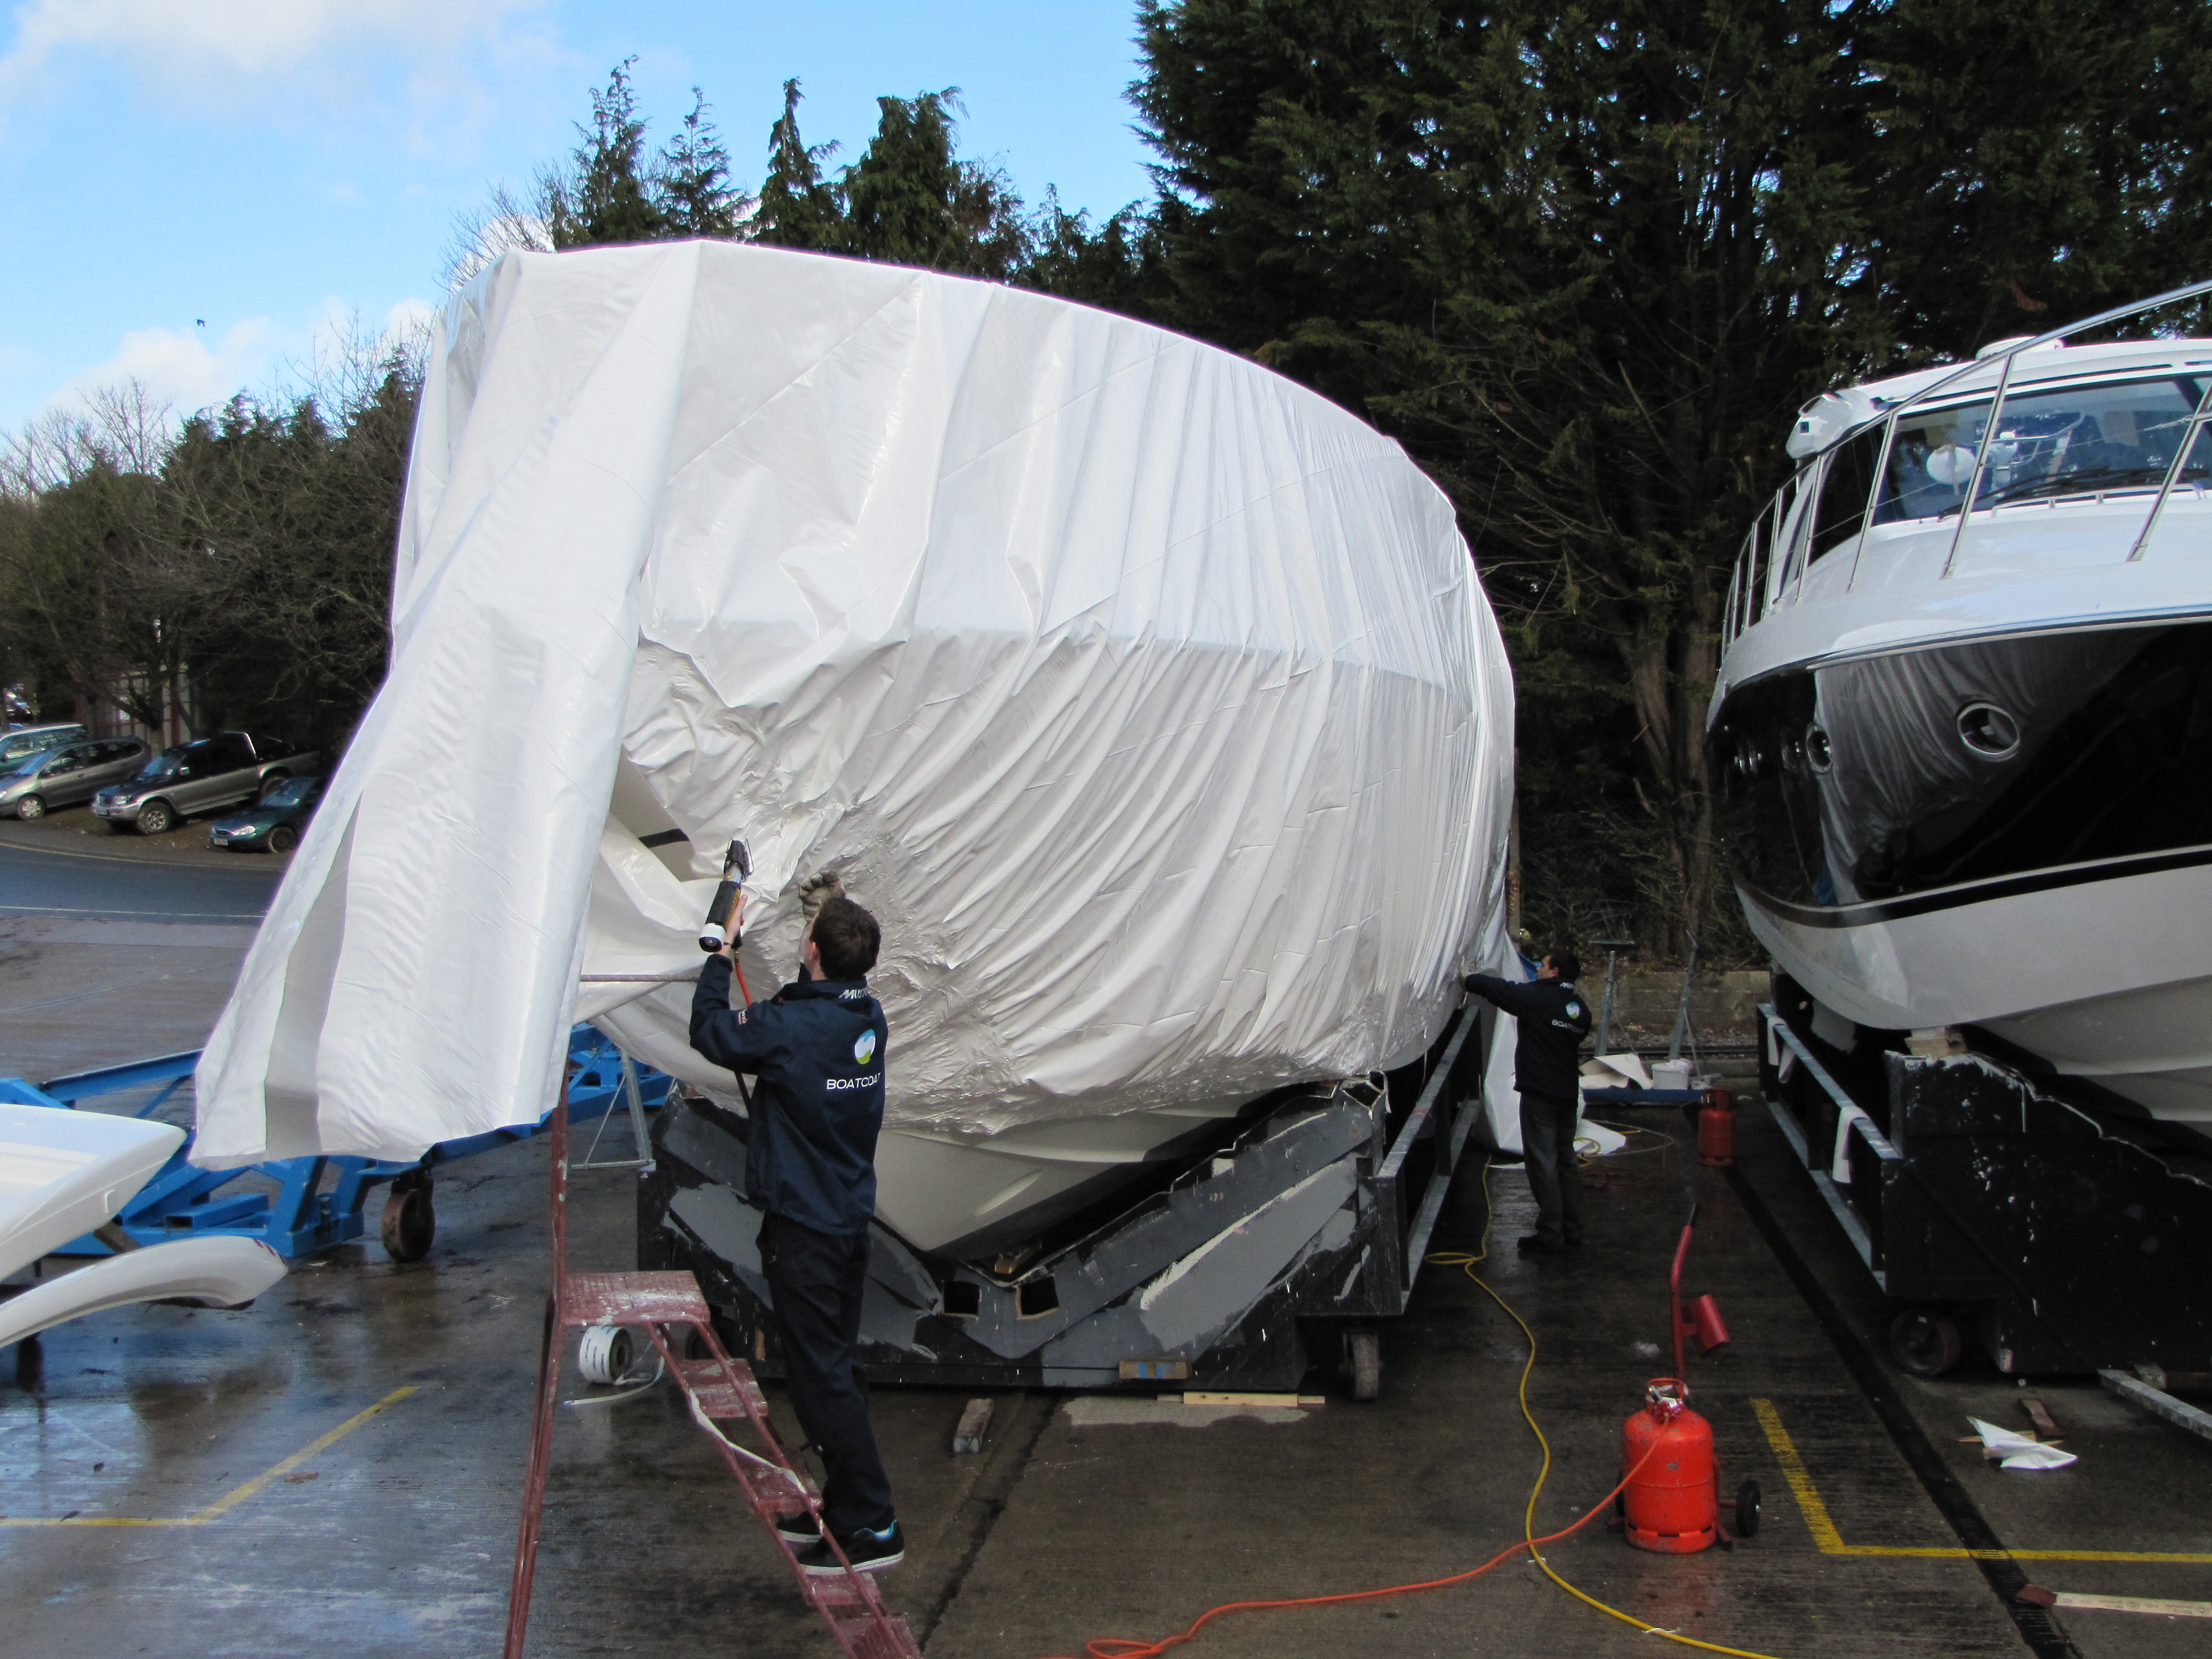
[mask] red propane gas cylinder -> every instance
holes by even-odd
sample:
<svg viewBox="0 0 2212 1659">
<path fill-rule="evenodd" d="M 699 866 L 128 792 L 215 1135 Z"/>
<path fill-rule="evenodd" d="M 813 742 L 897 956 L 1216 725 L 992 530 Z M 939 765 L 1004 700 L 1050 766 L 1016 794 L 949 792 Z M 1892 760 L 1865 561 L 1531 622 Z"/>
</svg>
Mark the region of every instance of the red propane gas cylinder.
<svg viewBox="0 0 2212 1659">
<path fill-rule="evenodd" d="M 1622 1494 L 1627 1540 L 1638 1547 L 1656 1553 L 1690 1553 L 1707 1548 L 1716 1541 L 1718 1515 L 1717 1480 L 1710 1424 L 1686 1406 L 1686 1386 L 1675 1378 L 1659 1378 L 1648 1384 L 1646 1405 L 1626 1419 L 1623 1436 L 1623 1472 L 1635 1471 Z"/>
<path fill-rule="evenodd" d="M 1698 1115 L 1698 1150 L 1700 1164 L 1724 1168 L 1732 1165 L 1735 1124 L 1732 1107 L 1732 1092 L 1725 1089 L 1710 1089 L 1705 1091 L 1704 1103 Z"/>
</svg>

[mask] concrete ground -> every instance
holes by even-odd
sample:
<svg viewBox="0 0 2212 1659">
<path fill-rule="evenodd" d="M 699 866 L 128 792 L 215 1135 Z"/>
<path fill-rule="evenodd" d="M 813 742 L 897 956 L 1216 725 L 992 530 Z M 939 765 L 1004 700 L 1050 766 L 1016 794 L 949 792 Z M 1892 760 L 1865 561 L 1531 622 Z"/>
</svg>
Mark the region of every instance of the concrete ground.
<svg viewBox="0 0 2212 1659">
<path fill-rule="evenodd" d="M 1864 1346 L 1881 1312 L 1863 1273 L 1755 1107 L 1736 1175 L 1699 1170 L 1673 1113 L 1629 1114 L 1630 1147 L 1593 1168 L 1591 1244 L 1571 1259 L 1522 1261 L 1510 1248 L 1530 1212 L 1516 1169 L 1461 1180 L 1432 1247 L 1492 1256 L 1476 1269 L 1532 1329 L 1538 1349 L 1527 1399 L 1551 1446 L 1535 1527 L 1553 1532 L 1585 1514 L 1617 1479 L 1619 1425 L 1662 1363 L 1665 1261 L 1692 1200 L 1702 1206 L 1689 1285 L 1719 1297 L 1735 1343 L 1690 1367 L 1698 1408 L 1712 1419 L 1727 1487 L 1749 1475 L 1765 1489 L 1765 1528 L 1732 1552 L 1670 1559 L 1635 1553 L 1597 1522 L 1545 1552 L 1564 1578 L 1641 1621 L 1753 1654 L 2212 1655 L 2212 1621 L 2096 1612 L 2014 1619 L 1998 1591 L 2020 1582 L 2163 1598 L 2212 1599 L 2212 1449 L 2072 1380 L 2033 1381 L 2082 1461 L 2055 1474 L 2001 1472 L 1963 1443 L 1967 1413 L 2025 1427 L 2017 1385 L 1981 1368 L 1932 1384 L 1896 1378 Z M 366 1242 L 307 1260 L 247 1313 L 131 1310 L 57 1328 L 15 1388 L 0 1382 L 0 1589 L 11 1615 L 7 1650 L 61 1659 L 142 1653 L 439 1655 L 495 1651 L 502 1623 L 545 1278 L 543 1142 L 458 1164 L 438 1184 L 439 1242 L 425 1261 L 403 1267 Z M 1081 1655 L 1092 1637 L 1163 1638 L 1225 1601 L 1335 1593 L 1465 1571 L 1515 1540 L 1544 1456 L 1516 1403 L 1528 1342 L 1512 1318 L 1462 1271 L 1430 1266 L 1408 1316 L 1385 1333 L 1382 1399 L 1357 1406 L 1322 1371 L 1322 1407 L 1232 1415 L 1140 1400 L 1003 1395 L 981 1455 L 950 1453 L 963 1393 L 881 1389 L 876 1413 L 910 1543 L 884 1590 L 935 1656 L 1001 1659 Z M 684 1650 L 815 1659 L 835 1651 L 672 1389 L 562 1413 L 529 1650 L 544 1656 Z M 195 1044 L 218 1009 L 243 941 L 114 939 L 27 938 L 25 929 L 90 927 L 94 915 L 9 920 L 0 908 L 0 1071 L 37 1076 Z M 1518 1557 L 1475 1581 L 1436 1592 L 1217 1620 L 1189 1645 L 1192 1656 L 1652 1653 L 1654 1638 L 1576 1601 Z M 582 1268 L 631 1264 L 630 1176 L 577 1176 L 571 1261 Z M 2203 1561 L 1962 1559 L 1961 1528 L 2013 1549 L 2081 1553 L 2205 1553 Z"/>
</svg>

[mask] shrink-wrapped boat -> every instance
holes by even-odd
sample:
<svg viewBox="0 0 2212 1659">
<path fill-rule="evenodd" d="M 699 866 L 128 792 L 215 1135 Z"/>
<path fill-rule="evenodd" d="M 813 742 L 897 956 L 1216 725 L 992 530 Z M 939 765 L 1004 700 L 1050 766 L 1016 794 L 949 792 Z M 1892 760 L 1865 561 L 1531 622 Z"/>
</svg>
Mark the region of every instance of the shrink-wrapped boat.
<svg viewBox="0 0 2212 1659">
<path fill-rule="evenodd" d="M 931 273 L 751 246 L 691 243 L 505 258 L 449 302 L 431 343 L 397 556 L 391 667 L 277 895 L 200 1068 L 198 1159 L 216 1167 L 320 1151 L 408 1158 L 438 1141 L 539 1118 L 556 1096 L 572 1016 L 729 1106 L 736 1084 L 690 1052 L 684 1032 L 700 920 L 732 839 L 751 851 L 742 965 L 756 996 L 796 970 L 800 880 L 832 869 L 884 930 L 874 985 L 890 1020 L 879 1218 L 925 1251 L 998 1238 L 1285 1085 L 1360 1075 L 1422 1055 L 1459 1002 L 1459 975 L 1504 957 L 1502 902 L 1513 702 L 1500 639 L 1447 501 L 1393 443 L 1326 400 L 1249 362 L 1153 327 L 1025 291 Z"/>
</svg>

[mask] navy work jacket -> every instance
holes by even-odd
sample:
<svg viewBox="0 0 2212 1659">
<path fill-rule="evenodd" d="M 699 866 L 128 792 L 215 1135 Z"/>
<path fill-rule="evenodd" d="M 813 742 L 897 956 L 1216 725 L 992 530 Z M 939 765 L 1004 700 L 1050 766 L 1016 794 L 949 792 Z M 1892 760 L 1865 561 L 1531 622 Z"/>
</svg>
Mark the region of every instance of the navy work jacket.
<svg viewBox="0 0 2212 1659">
<path fill-rule="evenodd" d="M 1590 1010 L 1572 982 L 1556 978 L 1517 982 L 1485 975 L 1473 975 L 1466 980 L 1467 989 L 1489 1001 L 1516 1019 L 1516 1081 L 1518 1091 L 1575 1101 L 1580 1087 L 1578 1048 L 1593 1025 Z"/>
<path fill-rule="evenodd" d="M 884 1107 L 884 1072 L 888 1030 L 885 1016 L 864 981 L 801 981 L 786 985 L 772 998 L 733 1011 L 729 1003 L 732 963 L 719 956 L 708 960 L 696 984 L 690 1026 L 690 1045 L 710 1062 L 760 1079 L 752 1096 L 747 1133 L 746 1195 L 757 1207 L 822 1233 L 848 1235 L 866 1231 L 873 1214 L 877 1187 L 873 1160 Z"/>
</svg>

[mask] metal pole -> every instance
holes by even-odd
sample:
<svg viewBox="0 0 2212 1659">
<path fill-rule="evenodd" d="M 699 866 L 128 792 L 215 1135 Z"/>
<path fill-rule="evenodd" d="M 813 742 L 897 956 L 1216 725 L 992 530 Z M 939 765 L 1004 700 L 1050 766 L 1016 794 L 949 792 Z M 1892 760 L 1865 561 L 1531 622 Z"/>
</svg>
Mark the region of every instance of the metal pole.
<svg viewBox="0 0 2212 1659">
<path fill-rule="evenodd" d="M 638 1164 L 641 1171 L 651 1172 L 654 1165 L 636 1066 L 631 1057 L 625 1053 L 622 1058 L 623 1086 L 627 1097 Z"/>
<path fill-rule="evenodd" d="M 1885 430 L 1874 474 L 1874 478 L 1846 584 L 1846 593 L 1855 591 L 1856 582 L 1866 543 L 1876 522 L 1876 515 L 1881 503 L 1887 472 L 1894 443 L 1898 422 L 1892 416 Z"/>
<path fill-rule="evenodd" d="M 1614 1014 L 1619 952 L 1635 949 L 1633 940 L 1593 940 L 1594 945 L 1607 950 L 1608 957 L 1606 983 L 1601 1015 L 1596 1054 L 1601 1056 L 1610 1051 Z"/>
<path fill-rule="evenodd" d="M 2016 353 L 2007 355 L 1969 479 L 1960 504 L 1959 519 L 1939 579 L 1948 580 L 1951 575 L 1996 434 L 2013 367 L 2018 356 Z"/>
<path fill-rule="evenodd" d="M 568 1060 L 564 1052 L 560 1096 L 551 1120 L 550 1195 L 553 1267 L 551 1288 L 545 1305 L 543 1346 L 530 1455 L 511 1583 L 503 1659 L 523 1659 L 557 1398 L 561 1355 L 566 1328 L 562 1318 L 566 1287 L 565 1244 L 568 1158 Z"/>
<path fill-rule="evenodd" d="M 1676 1016 L 1670 1040 L 1668 1059 L 1671 1063 L 1680 1060 L 1686 1032 L 1690 1027 L 1691 1002 L 1701 944 L 1695 934 L 1685 928 L 1685 935 L 1690 943 Z"/>
</svg>

